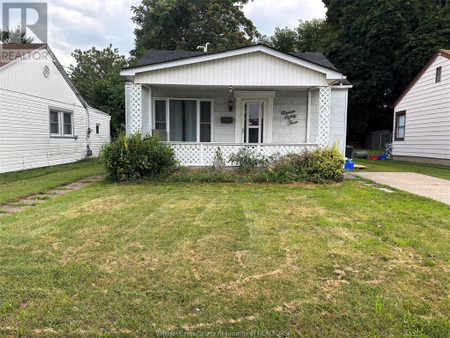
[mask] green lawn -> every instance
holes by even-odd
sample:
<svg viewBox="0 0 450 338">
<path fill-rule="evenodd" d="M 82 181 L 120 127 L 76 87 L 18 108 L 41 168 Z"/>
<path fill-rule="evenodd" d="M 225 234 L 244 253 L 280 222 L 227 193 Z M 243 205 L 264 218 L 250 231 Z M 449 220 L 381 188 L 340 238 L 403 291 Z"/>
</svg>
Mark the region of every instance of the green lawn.
<svg viewBox="0 0 450 338">
<path fill-rule="evenodd" d="M 346 180 L 342 185 L 319 186 L 303 185 L 155 184 L 149 183 L 118 185 L 99 183 L 47 202 L 32 209 L 0 220 L 0 335 L 53 336 L 149 336 L 160 330 L 183 330 L 209 332 L 226 331 L 289 331 L 308 336 L 422 336 L 445 337 L 450 329 L 449 279 L 450 240 L 450 209 L 446 205 L 402 192 L 390 194 Z"/>
<path fill-rule="evenodd" d="M 20 198 L 43 192 L 55 187 L 91 176 L 94 176 L 103 174 L 103 167 L 98 159 L 81 161 L 77 163 L 24 171 L 5 174 L 0 174 L 0 204 L 7 202 L 19 200 Z"/>
<path fill-rule="evenodd" d="M 354 158 L 354 162 L 369 167 L 364 171 L 377 172 L 413 172 L 417 173 L 446 179 L 450 179 L 450 166 L 438 165 L 426 164 L 411 162 L 389 160 L 387 161 L 373 161 L 366 159 L 360 159 Z M 384 150 L 366 150 L 372 155 L 384 154 Z M 362 150 L 355 150 L 355 152 Z"/>
</svg>

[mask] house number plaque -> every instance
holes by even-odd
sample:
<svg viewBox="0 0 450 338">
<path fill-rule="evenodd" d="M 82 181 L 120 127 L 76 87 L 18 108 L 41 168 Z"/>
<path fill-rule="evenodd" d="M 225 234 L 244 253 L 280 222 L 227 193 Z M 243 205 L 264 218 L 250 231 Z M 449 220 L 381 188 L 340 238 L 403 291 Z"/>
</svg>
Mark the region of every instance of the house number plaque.
<svg viewBox="0 0 450 338">
<path fill-rule="evenodd" d="M 281 114 L 287 122 L 288 127 L 289 126 L 298 124 L 297 115 L 295 110 L 291 110 L 293 111 L 282 111 Z"/>
</svg>

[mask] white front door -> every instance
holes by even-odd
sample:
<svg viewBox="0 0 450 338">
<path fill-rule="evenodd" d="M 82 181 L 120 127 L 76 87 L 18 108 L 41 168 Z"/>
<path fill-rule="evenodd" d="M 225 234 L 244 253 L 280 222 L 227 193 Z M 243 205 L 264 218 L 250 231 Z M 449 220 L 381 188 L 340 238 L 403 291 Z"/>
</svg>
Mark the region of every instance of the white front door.
<svg viewBox="0 0 450 338">
<path fill-rule="evenodd" d="M 255 143 L 253 144 L 263 143 L 264 137 L 264 101 L 245 101 L 244 104 L 244 143 Z"/>
</svg>

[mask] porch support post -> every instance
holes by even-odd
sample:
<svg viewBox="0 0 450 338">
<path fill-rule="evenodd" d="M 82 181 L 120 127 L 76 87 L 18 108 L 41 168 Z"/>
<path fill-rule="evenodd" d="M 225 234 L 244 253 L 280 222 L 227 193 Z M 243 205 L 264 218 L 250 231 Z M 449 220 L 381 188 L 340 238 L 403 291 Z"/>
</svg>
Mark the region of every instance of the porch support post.
<svg viewBox="0 0 450 338">
<path fill-rule="evenodd" d="M 236 97 L 235 112 L 235 143 L 241 143 L 243 142 L 242 137 L 244 125 L 243 127 L 243 111 L 244 109 L 242 100 L 240 97 Z"/>
<path fill-rule="evenodd" d="M 264 143 L 272 143 L 273 137 L 273 123 L 274 103 L 274 98 L 270 96 L 267 100 L 267 112 L 265 118 L 266 119 L 265 126 L 265 131 Z"/>
<path fill-rule="evenodd" d="M 149 131 L 148 133 L 151 137 L 153 134 L 154 125 L 153 116 L 153 94 L 152 87 L 148 87 L 148 111 L 149 116 L 148 120 L 148 124 Z"/>
<path fill-rule="evenodd" d="M 131 88 L 130 103 L 130 112 L 129 121 L 130 125 L 129 129 L 128 129 L 131 135 L 143 132 L 142 131 L 142 84 L 132 84 Z"/>
<path fill-rule="evenodd" d="M 306 132 L 306 143 L 311 143 L 311 137 L 310 139 L 311 131 L 311 122 L 312 102 L 312 90 L 314 89 L 309 89 L 307 93 L 307 113 Z"/>
<path fill-rule="evenodd" d="M 331 89 L 330 85 L 325 87 L 320 87 L 319 92 L 319 126 L 318 145 L 323 148 L 327 147 L 329 144 L 330 125 L 331 105 Z"/>
</svg>

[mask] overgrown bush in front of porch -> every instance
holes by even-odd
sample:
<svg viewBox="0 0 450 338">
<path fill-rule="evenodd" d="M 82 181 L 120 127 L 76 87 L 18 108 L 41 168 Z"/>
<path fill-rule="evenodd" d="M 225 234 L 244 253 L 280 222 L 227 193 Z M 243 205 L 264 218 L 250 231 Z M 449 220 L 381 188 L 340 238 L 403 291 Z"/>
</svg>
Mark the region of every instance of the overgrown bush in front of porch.
<svg viewBox="0 0 450 338">
<path fill-rule="evenodd" d="M 326 149 L 318 149 L 312 152 L 305 152 L 301 154 L 293 154 L 285 156 L 275 156 L 268 158 L 261 155 L 257 155 L 254 151 L 248 149 L 240 151 L 230 157 L 230 162 L 234 163 L 239 165 L 235 171 L 229 169 L 221 170 L 216 170 L 213 168 L 193 169 L 181 168 L 175 173 L 167 178 L 166 180 L 170 182 L 196 183 L 207 183 L 220 182 L 227 183 L 231 182 L 238 183 L 279 183 L 284 184 L 288 183 L 305 182 L 324 184 L 328 183 L 339 182 L 342 178 L 344 162 L 344 158 L 337 148 L 328 148 Z"/>
<path fill-rule="evenodd" d="M 259 167 L 266 165 L 270 162 L 270 159 L 263 155 L 258 153 L 252 149 L 246 148 L 241 148 L 238 152 L 231 155 L 229 159 L 229 162 L 237 166 L 240 172 L 247 173 Z"/>
<path fill-rule="evenodd" d="M 129 181 L 135 180 L 141 178 L 163 178 L 175 171 L 177 164 L 173 150 L 169 147 L 161 143 L 158 136 L 142 136 L 138 134 L 128 137 L 124 135 L 119 136 L 115 141 L 102 147 L 101 156 L 107 175 L 108 179 L 116 182 Z"/>
<path fill-rule="evenodd" d="M 344 169 L 345 160 L 343 156 L 336 147 L 333 148 L 317 149 L 312 152 L 305 152 L 301 154 L 293 154 L 282 157 L 269 164 L 266 169 L 269 182 L 285 183 L 294 182 L 300 182 L 305 181 L 313 183 L 321 183 L 337 182 L 341 180 Z"/>
</svg>

